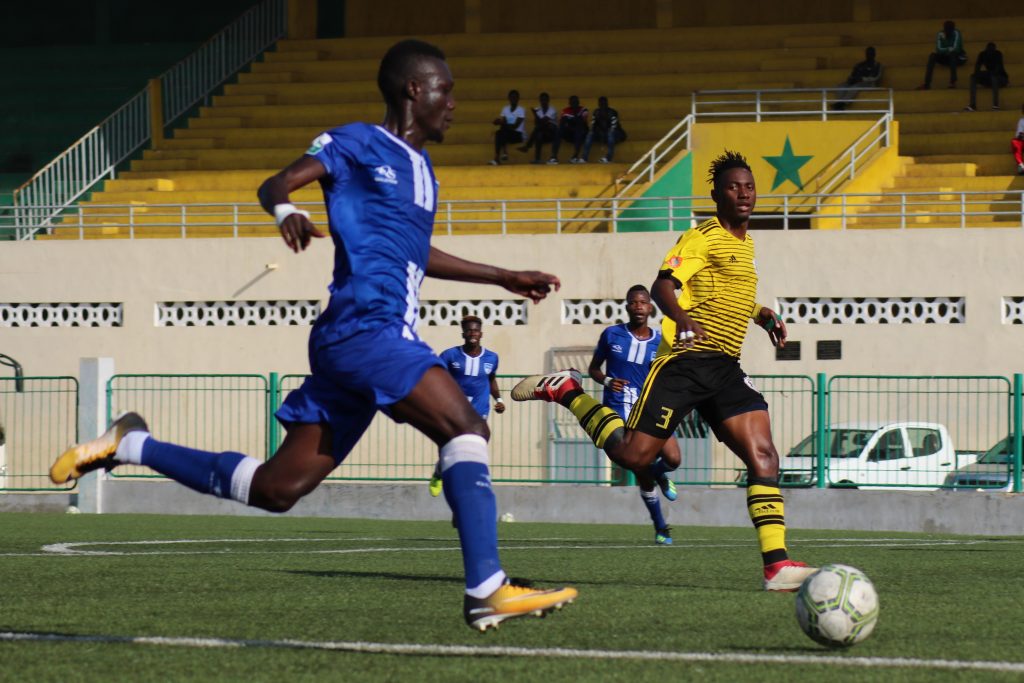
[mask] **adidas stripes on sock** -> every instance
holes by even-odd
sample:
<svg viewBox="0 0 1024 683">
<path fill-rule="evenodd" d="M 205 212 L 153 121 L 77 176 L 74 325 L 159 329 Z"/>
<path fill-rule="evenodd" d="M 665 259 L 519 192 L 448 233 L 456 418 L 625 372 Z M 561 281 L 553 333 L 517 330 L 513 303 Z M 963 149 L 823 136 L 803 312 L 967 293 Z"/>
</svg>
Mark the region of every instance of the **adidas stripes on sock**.
<svg viewBox="0 0 1024 683">
<path fill-rule="evenodd" d="M 788 559 L 785 543 L 785 532 L 784 503 L 776 480 L 751 478 L 748 483 L 746 500 L 750 517 L 757 533 L 763 560 L 765 565 Z"/>
<path fill-rule="evenodd" d="M 569 401 L 568 408 L 578 420 L 580 424 L 597 447 L 603 449 L 610 438 L 616 437 L 615 432 L 619 430 L 618 438 L 621 438 L 622 430 L 624 430 L 624 421 L 613 409 L 604 406 L 590 395 L 581 392 Z"/>
</svg>

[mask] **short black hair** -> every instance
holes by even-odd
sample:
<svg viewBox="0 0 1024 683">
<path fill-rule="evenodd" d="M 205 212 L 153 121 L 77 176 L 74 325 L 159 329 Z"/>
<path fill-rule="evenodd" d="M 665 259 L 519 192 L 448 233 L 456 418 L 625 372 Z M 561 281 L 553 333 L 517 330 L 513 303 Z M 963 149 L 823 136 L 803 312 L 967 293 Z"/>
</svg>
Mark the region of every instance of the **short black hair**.
<svg viewBox="0 0 1024 683">
<path fill-rule="evenodd" d="M 478 316 L 472 315 L 465 315 L 461 320 L 460 325 L 464 331 L 468 323 L 469 324 L 476 323 L 482 326 L 482 320 Z"/>
<path fill-rule="evenodd" d="M 744 156 L 740 153 L 728 150 L 724 150 L 722 154 L 713 160 L 709 168 L 708 181 L 713 187 L 717 187 L 718 181 L 723 173 L 734 168 L 741 168 L 753 173 Z"/>
<path fill-rule="evenodd" d="M 647 287 L 641 284 L 634 284 L 627 292 L 626 297 L 627 301 L 631 295 L 636 292 L 641 292 L 645 294 L 650 298 L 650 293 Z"/>
<path fill-rule="evenodd" d="M 520 96 L 519 90 L 513 89 L 508 92 L 508 97 L 511 98 L 514 94 L 518 99 Z"/>
<path fill-rule="evenodd" d="M 445 62 L 446 58 L 441 49 L 431 44 L 415 39 L 407 39 L 394 44 L 387 52 L 381 61 L 377 78 L 378 86 L 384 99 L 389 105 L 397 106 L 402 99 L 406 83 L 413 74 L 417 61 L 423 58 L 435 58 Z"/>
</svg>

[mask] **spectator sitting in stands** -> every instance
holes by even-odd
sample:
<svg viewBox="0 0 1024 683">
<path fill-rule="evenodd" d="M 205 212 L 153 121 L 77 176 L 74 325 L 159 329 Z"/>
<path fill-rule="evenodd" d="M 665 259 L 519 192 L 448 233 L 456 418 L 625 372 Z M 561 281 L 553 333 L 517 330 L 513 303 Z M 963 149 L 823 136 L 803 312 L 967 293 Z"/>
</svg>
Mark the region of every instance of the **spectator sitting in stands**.
<svg viewBox="0 0 1024 683">
<path fill-rule="evenodd" d="M 976 98 L 977 88 L 979 84 L 992 89 L 992 110 L 999 110 L 999 88 L 1008 86 L 1008 75 L 1005 69 L 1002 54 L 996 47 L 995 43 L 989 42 L 984 50 L 978 54 L 973 72 L 970 78 L 970 103 L 964 110 L 972 112 L 976 110 Z"/>
<path fill-rule="evenodd" d="M 498 118 L 494 119 L 494 125 L 499 126 L 494 136 L 495 157 L 489 164 L 496 165 L 508 160 L 507 147 L 509 143 L 522 143 L 525 136 L 525 110 L 518 104 L 520 95 L 517 90 L 511 90 L 508 94 L 508 104 L 503 107 Z"/>
<path fill-rule="evenodd" d="M 868 47 L 865 51 L 865 59 L 854 66 L 848 78 L 839 87 L 843 88 L 836 93 L 836 100 L 831 107 L 835 110 L 840 111 L 845 110 L 858 94 L 858 89 L 876 87 L 881 77 L 883 69 L 882 65 L 876 61 L 876 51 L 874 47 Z"/>
<path fill-rule="evenodd" d="M 558 164 L 558 151 L 562 140 L 573 143 L 574 147 L 573 155 L 570 159 L 570 163 L 578 163 L 580 159 L 580 150 L 588 131 L 588 123 L 589 113 L 587 109 L 580 105 L 578 96 L 574 95 L 569 98 L 569 106 L 563 109 L 560 116 L 557 135 L 552 145 L 552 154 L 547 164 Z"/>
<path fill-rule="evenodd" d="M 1018 173 L 1024 175 L 1024 158 L 1021 157 L 1024 152 L 1024 106 L 1023 104 L 1021 109 L 1022 115 L 1017 124 L 1015 136 L 1011 141 L 1011 146 L 1015 160 L 1017 164 L 1017 169 Z"/>
<path fill-rule="evenodd" d="M 535 158 L 531 163 L 537 164 L 541 163 L 541 152 L 543 143 L 554 143 L 558 135 L 557 121 L 557 112 L 550 104 L 549 93 L 543 92 L 539 96 L 539 106 L 532 108 L 534 119 L 534 125 L 526 144 L 518 149 L 523 152 L 528 152 L 531 147 L 535 147 Z"/>
<path fill-rule="evenodd" d="M 598 107 L 593 114 L 591 128 L 585 138 L 582 155 L 578 161 L 585 164 L 589 158 L 589 153 L 594 140 L 604 141 L 607 147 L 606 154 L 600 159 L 600 163 L 609 163 L 613 159 L 615 144 L 626 140 L 626 134 L 620 123 L 618 113 L 615 109 L 608 107 L 608 97 L 600 96 L 598 102 Z"/>
<path fill-rule="evenodd" d="M 950 77 L 949 88 L 955 88 L 957 80 L 957 67 L 966 64 L 968 59 L 963 47 L 963 40 L 960 31 L 956 29 L 954 21 L 946 20 L 943 26 L 943 30 L 936 35 L 936 51 L 930 54 L 927 65 L 924 83 L 916 89 L 921 90 L 927 90 L 931 88 L 932 75 L 936 63 L 948 66 L 950 70 Z"/>
</svg>

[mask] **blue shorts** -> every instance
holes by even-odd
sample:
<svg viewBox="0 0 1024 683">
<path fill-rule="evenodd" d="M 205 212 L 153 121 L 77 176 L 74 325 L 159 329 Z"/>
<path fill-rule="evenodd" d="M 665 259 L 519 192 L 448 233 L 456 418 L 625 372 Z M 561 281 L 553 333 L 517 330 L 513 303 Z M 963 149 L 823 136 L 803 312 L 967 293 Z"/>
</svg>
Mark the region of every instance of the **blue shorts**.
<svg viewBox="0 0 1024 683">
<path fill-rule="evenodd" d="M 276 418 L 286 426 L 295 423 L 327 423 L 333 431 L 332 453 L 337 463 L 341 463 L 365 431 L 376 413 L 405 398 L 431 366 L 445 367 L 443 363 L 427 344 L 418 339 L 410 340 L 402 336 L 402 326 L 396 326 L 369 332 L 363 332 L 344 340 L 321 345 L 310 344 L 310 358 L 311 374 L 300 387 L 290 393 L 276 413 Z"/>
</svg>

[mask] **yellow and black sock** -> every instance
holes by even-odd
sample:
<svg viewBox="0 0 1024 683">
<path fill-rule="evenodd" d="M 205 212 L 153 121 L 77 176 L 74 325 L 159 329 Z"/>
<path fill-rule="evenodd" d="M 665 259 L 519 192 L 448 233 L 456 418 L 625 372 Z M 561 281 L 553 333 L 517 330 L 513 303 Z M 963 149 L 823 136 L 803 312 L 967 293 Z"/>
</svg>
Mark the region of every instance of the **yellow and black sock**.
<svg viewBox="0 0 1024 683">
<path fill-rule="evenodd" d="M 764 479 L 751 477 L 748 481 L 747 495 L 746 499 L 750 517 L 757 533 L 764 564 L 766 565 L 788 559 L 785 543 L 785 530 L 784 503 L 776 480 Z"/>
<path fill-rule="evenodd" d="M 568 408 L 578 420 L 580 424 L 598 448 L 604 448 L 609 439 L 615 435 L 616 430 L 620 430 L 619 439 L 624 428 L 624 420 L 613 410 L 604 406 L 594 398 L 583 392 L 579 392 L 568 401 Z M 613 443 L 616 438 L 612 438 Z"/>
</svg>

